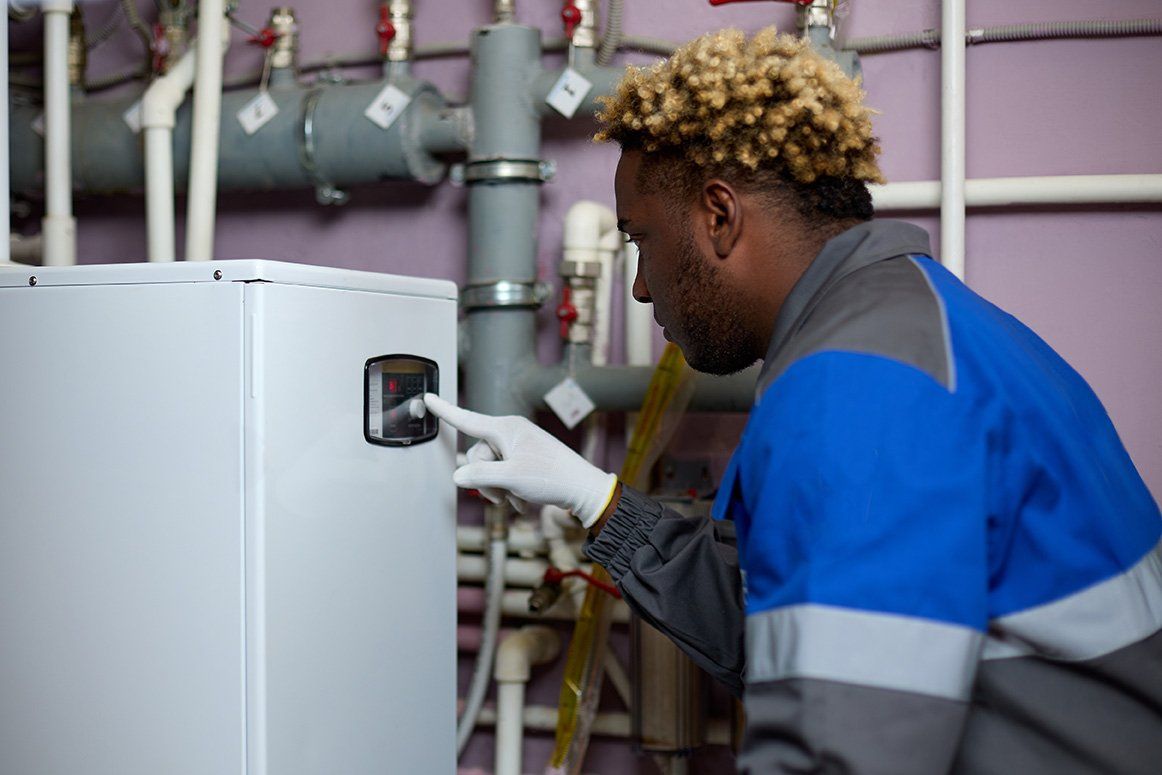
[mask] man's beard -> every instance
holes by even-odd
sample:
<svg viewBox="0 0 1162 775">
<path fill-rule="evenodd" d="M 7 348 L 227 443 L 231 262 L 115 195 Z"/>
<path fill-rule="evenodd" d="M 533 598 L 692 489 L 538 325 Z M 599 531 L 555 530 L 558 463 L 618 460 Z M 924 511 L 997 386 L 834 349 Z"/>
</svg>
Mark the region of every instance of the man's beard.
<svg viewBox="0 0 1162 775">
<path fill-rule="evenodd" d="M 731 374 L 747 367 L 759 358 L 765 343 L 756 343 L 745 326 L 740 301 L 727 290 L 720 274 L 699 255 L 691 233 L 684 238 L 677 260 L 677 275 L 674 310 L 682 341 L 678 342 L 689 365 L 696 370 L 715 375 Z"/>
</svg>

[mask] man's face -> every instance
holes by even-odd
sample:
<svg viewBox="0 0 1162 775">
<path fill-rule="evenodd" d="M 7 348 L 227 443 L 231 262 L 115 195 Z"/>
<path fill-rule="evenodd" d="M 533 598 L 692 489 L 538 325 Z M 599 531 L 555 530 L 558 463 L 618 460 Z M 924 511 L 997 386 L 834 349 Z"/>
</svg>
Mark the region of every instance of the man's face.
<svg viewBox="0 0 1162 775">
<path fill-rule="evenodd" d="M 639 249 L 640 257 L 632 294 L 641 303 L 653 303 L 655 321 L 663 327 L 666 338 L 678 344 L 691 367 L 710 374 L 729 374 L 748 366 L 755 361 L 736 296 L 730 292 L 718 258 L 699 247 L 695 231 L 702 223 L 696 213 L 696 204 L 673 201 L 664 193 L 641 194 L 638 185 L 642 154 L 631 150 L 623 153 L 615 176 L 618 226 Z"/>
</svg>

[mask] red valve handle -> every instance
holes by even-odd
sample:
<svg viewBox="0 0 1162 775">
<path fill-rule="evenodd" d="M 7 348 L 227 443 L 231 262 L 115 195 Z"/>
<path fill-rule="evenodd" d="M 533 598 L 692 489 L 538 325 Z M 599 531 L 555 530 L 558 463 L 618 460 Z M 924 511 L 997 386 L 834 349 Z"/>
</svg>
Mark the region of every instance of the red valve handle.
<svg viewBox="0 0 1162 775">
<path fill-rule="evenodd" d="M 396 28 L 390 21 L 389 11 L 387 5 L 381 5 L 379 12 L 379 19 L 375 28 L 379 41 L 379 52 L 381 57 L 386 57 L 391 43 L 394 39 L 396 35 Z"/>
<path fill-rule="evenodd" d="M 580 10 L 571 2 L 567 2 L 562 9 L 561 16 L 565 29 L 566 38 L 571 39 L 577 25 L 581 22 L 582 14 Z"/>
<path fill-rule="evenodd" d="M 757 0 L 709 0 L 710 5 L 717 6 L 729 3 L 740 2 L 752 2 Z M 812 0 L 772 0 L 776 2 L 790 2 L 797 5 L 806 6 L 811 4 Z"/>
<path fill-rule="evenodd" d="M 571 301 L 571 287 L 565 286 L 562 290 L 562 300 L 556 309 L 556 315 L 560 321 L 560 335 L 562 339 L 567 339 L 569 325 L 577 319 L 579 315 L 577 308 Z"/>
<path fill-rule="evenodd" d="M 588 584 L 597 588 L 617 599 L 622 597 L 619 591 L 613 584 L 599 580 L 594 576 L 579 569 L 565 571 L 554 566 L 549 566 L 546 570 L 543 577 L 543 583 L 549 585 L 560 585 L 564 579 L 573 577 L 581 578 Z"/>
<path fill-rule="evenodd" d="M 267 27 L 258 31 L 258 33 L 248 38 L 247 41 L 250 44 L 259 46 L 265 49 L 271 48 L 276 42 L 279 36 L 271 28 Z"/>
<path fill-rule="evenodd" d="M 171 49 L 169 40 L 166 35 L 164 26 L 158 23 L 153 26 L 153 39 L 151 48 L 152 60 L 152 71 L 155 73 L 161 73 L 165 70 L 165 65 Z"/>
</svg>

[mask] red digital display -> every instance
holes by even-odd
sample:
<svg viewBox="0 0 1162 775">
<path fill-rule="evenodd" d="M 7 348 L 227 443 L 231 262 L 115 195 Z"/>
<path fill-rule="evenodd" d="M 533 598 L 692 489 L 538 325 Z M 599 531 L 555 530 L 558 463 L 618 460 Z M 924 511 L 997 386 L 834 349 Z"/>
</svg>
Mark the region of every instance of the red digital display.
<svg viewBox="0 0 1162 775">
<path fill-rule="evenodd" d="M 387 383 L 388 392 L 393 394 L 399 392 L 399 384 L 397 379 L 391 377 Z"/>
</svg>

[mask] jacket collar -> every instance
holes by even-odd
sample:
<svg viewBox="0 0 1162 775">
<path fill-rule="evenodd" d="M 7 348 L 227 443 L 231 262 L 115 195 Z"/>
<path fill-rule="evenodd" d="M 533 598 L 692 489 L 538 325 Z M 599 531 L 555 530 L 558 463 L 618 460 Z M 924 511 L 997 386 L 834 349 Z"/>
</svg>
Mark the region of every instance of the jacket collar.
<svg viewBox="0 0 1162 775">
<path fill-rule="evenodd" d="M 928 233 L 922 229 L 909 223 L 885 219 L 863 222 L 828 240 L 789 293 L 778 315 L 770 344 L 759 373 L 756 400 L 768 385 L 768 372 L 777 355 L 796 331 L 800 329 L 819 300 L 839 281 L 857 270 L 875 263 L 902 255 L 931 255 Z"/>
</svg>

